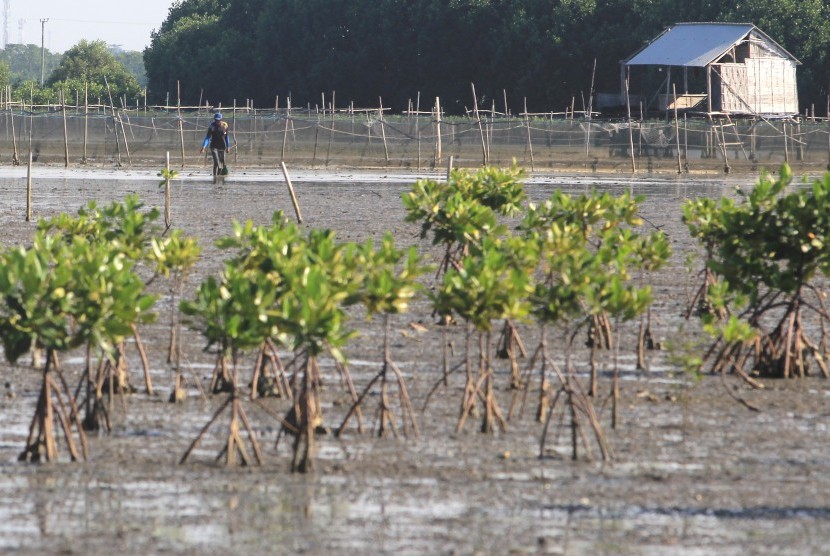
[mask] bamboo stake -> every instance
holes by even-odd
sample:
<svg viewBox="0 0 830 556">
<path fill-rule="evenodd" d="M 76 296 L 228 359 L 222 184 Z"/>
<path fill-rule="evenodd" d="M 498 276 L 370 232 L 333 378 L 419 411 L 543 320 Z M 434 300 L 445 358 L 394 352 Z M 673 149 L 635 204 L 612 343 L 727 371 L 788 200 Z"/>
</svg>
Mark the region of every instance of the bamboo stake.
<svg viewBox="0 0 830 556">
<path fill-rule="evenodd" d="M 30 148 L 29 153 L 27 171 L 27 182 L 26 205 L 26 213 L 25 222 L 32 222 L 32 153 Z"/>
<path fill-rule="evenodd" d="M 674 109 L 674 118 L 676 141 L 677 172 L 678 174 L 682 174 L 682 168 L 680 148 L 680 132 L 678 120 L 678 114 L 677 101 L 676 88 L 675 84 L 672 84 L 672 88 Z"/>
<path fill-rule="evenodd" d="M 119 167 L 122 165 L 121 154 L 120 142 L 118 134 L 118 121 L 115 110 L 109 85 L 105 76 L 104 78 L 107 88 L 112 116 L 113 120 L 114 130 L 116 142 L 117 152 L 117 164 Z"/>
<path fill-rule="evenodd" d="M 290 109 L 291 107 L 290 102 L 290 98 L 286 98 L 287 107 L 287 111 L 285 121 L 284 131 L 282 143 L 281 157 L 281 161 L 285 161 L 285 155 L 287 139 L 290 117 Z"/>
<path fill-rule="evenodd" d="M 88 82 L 84 82 L 84 87 L 84 127 L 83 150 L 82 160 L 82 164 L 87 164 L 87 155 L 88 133 Z M 146 99 L 145 104 L 146 106 Z"/>
<path fill-rule="evenodd" d="M 435 105 L 435 134 L 436 138 L 435 149 L 435 154 L 433 167 L 437 167 L 440 163 L 442 156 L 442 145 L 441 124 L 442 112 L 441 114 L 440 98 L 436 96 Z"/>
<path fill-rule="evenodd" d="M 527 143 L 530 157 L 531 171 L 535 171 L 534 164 L 533 149 L 532 145 L 530 123 L 529 114 L 528 114 L 526 97 L 524 97 L 524 112 L 525 124 L 527 131 Z"/>
<path fill-rule="evenodd" d="M 335 91 L 332 91 L 332 98 L 330 112 L 330 125 L 328 145 L 327 150 L 326 161 L 325 165 L 328 166 L 330 160 L 335 121 L 334 122 L 335 102 Z"/>
<path fill-rule="evenodd" d="M 416 96 L 415 119 L 415 124 L 417 144 L 417 170 L 420 170 L 421 166 L 421 145 L 420 122 L 420 91 L 418 91 Z"/>
<path fill-rule="evenodd" d="M 379 97 L 379 102 L 378 115 L 380 124 L 383 143 L 384 147 L 385 157 L 385 161 L 388 166 L 389 160 L 389 155 L 387 143 L 386 139 L 384 123 L 383 114 L 383 104 L 382 99 L 383 98 Z"/>
<path fill-rule="evenodd" d="M 633 134 L 631 118 L 629 87 L 629 79 L 626 75 L 625 84 L 626 107 L 627 111 L 628 125 L 629 143 L 631 158 L 632 173 L 637 173 L 634 151 Z"/>
<path fill-rule="evenodd" d="M 451 154 L 448 158 L 447 173 L 447 182 L 449 182 L 451 175 L 452 170 L 453 168 L 454 158 Z"/>
<path fill-rule="evenodd" d="M 237 142 L 235 136 L 235 122 L 237 107 L 237 102 L 235 98 L 233 101 L 231 131 L 233 146 L 237 147 Z M 238 158 L 238 154 L 239 148 L 234 148 L 234 164 L 236 165 Z"/>
<path fill-rule="evenodd" d="M 185 151 L 184 146 L 183 123 L 181 113 L 181 104 L 180 81 L 177 80 L 177 116 L 180 139 L 181 161 L 181 167 L 184 168 L 185 166 Z"/>
<path fill-rule="evenodd" d="M 15 120 L 13 108 L 10 108 L 10 117 L 12 133 L 13 149 L 13 157 L 12 161 L 14 166 L 20 165 L 20 162 L 16 137 L 15 124 Z"/>
<path fill-rule="evenodd" d="M 487 150 L 482 124 L 479 113 L 476 94 L 475 87 L 473 83 L 471 83 L 471 87 L 472 91 L 474 108 L 474 114 L 480 134 L 481 140 L 482 151 L 483 159 L 483 166 L 487 166 L 488 161 Z"/>
<path fill-rule="evenodd" d="M 171 190 L 169 174 L 170 176 L 170 154 L 168 150 L 166 153 L 166 164 L 165 166 L 167 171 L 165 175 L 165 207 L 164 211 L 165 225 L 168 229 L 171 224 Z"/>
<path fill-rule="evenodd" d="M 284 162 L 281 162 L 281 166 L 285 181 L 289 191 L 294 209 L 298 223 L 302 224 L 303 220 L 301 214 L 300 209 L 290 177 L 286 166 Z"/>
<path fill-rule="evenodd" d="M 64 136 L 64 143 L 65 165 L 68 169 L 69 163 L 69 158 L 68 135 L 67 123 L 66 114 L 66 104 L 64 94 L 62 89 L 60 94 L 61 98 L 61 108 L 63 124 Z"/>
</svg>

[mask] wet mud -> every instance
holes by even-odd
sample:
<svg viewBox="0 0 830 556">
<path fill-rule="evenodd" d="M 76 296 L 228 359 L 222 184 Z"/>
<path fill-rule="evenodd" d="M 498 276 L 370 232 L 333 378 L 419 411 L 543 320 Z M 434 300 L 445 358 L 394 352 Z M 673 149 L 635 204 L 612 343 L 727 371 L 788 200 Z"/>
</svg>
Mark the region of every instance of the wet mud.
<svg viewBox="0 0 830 556">
<path fill-rule="evenodd" d="M 474 419 L 458 434 L 455 429 L 463 388 L 462 372 L 456 372 L 425 401 L 442 375 L 442 346 L 448 341 L 454 365 L 463 358 L 464 326 L 436 326 L 426 300 L 415 301 L 410 313 L 393 318 L 393 358 L 406 376 L 418 415 L 419 437 L 379 438 L 372 434 L 377 406 L 376 392 L 363 404 L 363 435 L 352 420 L 342 436 L 321 435 L 313 475 L 291 475 L 289 443 L 284 439 L 275 447 L 280 423 L 256 405 L 247 406 L 267 461 L 262 467 L 225 468 L 215 462 L 228 424 L 221 420 L 184 466 L 177 461 L 224 398 L 200 396 L 192 376 L 207 384 L 215 361 L 196 334 L 186 334 L 188 398 L 182 405 L 167 403 L 174 376 L 166 360 L 168 298 L 161 299 L 161 320 L 140 330 L 150 357 L 156 396 L 144 395 L 138 353 L 129 349 L 131 380 L 138 392 L 114 403 L 112 434 L 91 437 L 89 462 L 34 465 L 17 462 L 37 399 L 38 373 L 27 365 L 0 365 L 4 385 L 0 402 L 0 553 L 149 554 L 305 553 L 310 554 L 827 554 L 830 540 L 830 460 L 827 449 L 830 381 L 819 378 L 766 382 L 764 390 L 753 390 L 733 377 L 688 377 L 670 362 L 669 349 L 648 352 L 647 370 L 635 370 L 638 321 L 620 326 L 620 352 L 600 354 L 600 397 L 595 401 L 615 456 L 610 462 L 599 461 L 599 450 L 572 461 L 569 428 L 554 419 L 540 455 L 541 425 L 534 420 L 535 395 L 509 389 L 507 362 L 497 362 L 498 401 L 505 414 L 513 406 L 506 434 L 482 435 Z M 664 346 L 693 342 L 700 337 L 696 325 L 681 316 L 698 283 L 685 263 L 694 246 L 680 220 L 680 207 L 686 196 L 725 196 L 754 178 L 700 179 L 534 176 L 526 181 L 531 200 L 543 200 L 557 187 L 574 194 L 592 189 L 643 194 L 643 216 L 670 236 L 675 252 L 669 265 L 656 274 L 637 278 L 655 287 L 651 329 Z M 292 176 L 306 226 L 332 228 L 340 239 L 361 241 L 391 230 L 400 245 L 416 244 L 425 252 L 439 254 L 405 219 L 400 199 L 418 173 L 304 172 Z M 190 293 L 204 277 L 219 270 L 223 255 L 211 242 L 230 231 L 233 218 L 267 225 L 275 209 L 294 214 L 282 176 L 275 171 L 236 172 L 217 188 L 206 171 L 184 172 L 173 188 L 173 225 L 200 239 L 205 255 L 187 285 Z M 92 199 L 104 204 L 136 192 L 148 206 L 163 206 L 156 170 L 83 172 L 46 169 L 35 179 L 34 217 L 74 211 Z M 25 172 L 0 170 L 0 213 L 4 245 L 27 243 L 36 225 L 25 221 Z M 356 312 L 351 323 L 360 334 L 347 349 L 350 373 L 360 391 L 380 368 L 382 325 Z M 336 429 L 347 411 L 349 398 L 331 361 L 323 360 L 325 425 Z M 610 377 L 616 365 L 622 376 L 620 423 L 611 429 Z M 83 356 L 78 352 L 62 361 L 70 382 L 77 382 Z M 578 373 L 588 373 L 587 351 L 578 337 L 574 354 Z M 561 334 L 551 333 L 553 358 L 561 364 L 567 351 Z M 538 330 L 523 324 L 522 337 L 531 350 L 538 340 Z M 288 402 L 268 397 L 267 409 L 282 415 Z M 751 411 L 734 399 L 736 395 L 759 410 Z M 241 368 L 253 368 L 252 355 Z"/>
</svg>

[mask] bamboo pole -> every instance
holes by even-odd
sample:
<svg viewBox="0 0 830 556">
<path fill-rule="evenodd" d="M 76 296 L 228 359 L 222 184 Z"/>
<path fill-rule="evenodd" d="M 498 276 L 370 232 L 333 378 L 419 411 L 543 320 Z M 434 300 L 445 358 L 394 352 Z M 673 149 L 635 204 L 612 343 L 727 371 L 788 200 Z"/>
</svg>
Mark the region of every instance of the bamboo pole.
<svg viewBox="0 0 830 556">
<path fill-rule="evenodd" d="M 637 169 L 636 164 L 634 151 L 633 132 L 631 118 L 629 87 L 629 77 L 626 75 L 625 84 L 625 90 L 626 104 L 628 123 L 629 144 L 631 159 L 632 173 L 637 173 Z"/>
<path fill-rule="evenodd" d="M 688 145 L 688 130 L 687 115 L 688 114 L 684 113 L 684 170 L 687 174 L 689 171 Z"/>
<path fill-rule="evenodd" d="M 674 118 L 676 141 L 677 172 L 678 174 L 682 174 L 682 168 L 680 148 L 680 133 L 678 117 L 677 97 L 676 92 L 676 88 L 675 84 L 672 84 L 672 88 L 674 111 Z"/>
<path fill-rule="evenodd" d="M 290 177 L 286 166 L 284 162 L 280 162 L 284 178 L 290 194 L 293 206 L 298 223 L 302 224 L 303 220 L 301 214 L 300 209 Z"/>
<path fill-rule="evenodd" d="M 534 164 L 534 160 L 532 144 L 529 114 L 528 114 L 526 97 L 524 97 L 524 114 L 525 124 L 527 132 L 527 143 L 530 157 L 531 171 L 535 171 Z"/>
<path fill-rule="evenodd" d="M 26 203 L 26 209 L 25 222 L 32 222 L 32 152 L 30 148 L 29 153 L 27 171 L 27 180 Z"/>
<path fill-rule="evenodd" d="M 20 165 L 20 162 L 16 137 L 15 122 L 14 116 L 14 112 L 13 108 L 10 108 L 10 117 L 12 134 L 13 150 L 13 157 L 12 161 L 14 166 Z"/>
<path fill-rule="evenodd" d="M 386 137 L 385 133 L 385 129 L 383 115 L 383 106 L 382 97 L 379 97 L 379 102 L 378 115 L 381 129 L 381 133 L 384 147 L 385 157 L 385 161 L 388 166 L 389 160 L 389 155 Z"/>
<path fill-rule="evenodd" d="M 420 170 L 421 166 L 421 145 L 420 122 L 420 91 L 417 91 L 415 111 L 416 113 L 414 118 L 417 144 L 417 170 Z"/>
<path fill-rule="evenodd" d="M 435 135 L 436 139 L 434 160 L 433 167 L 437 167 L 440 163 L 442 156 L 442 143 L 441 124 L 442 116 L 440 102 L 440 98 L 436 96 L 435 103 Z"/>
<path fill-rule="evenodd" d="M 118 134 L 118 119 L 117 119 L 110 89 L 107 79 L 104 77 L 105 82 L 109 98 L 110 107 L 113 120 L 117 151 L 117 164 L 119 167 L 122 165 L 121 154 L 120 142 Z"/>
<path fill-rule="evenodd" d="M 168 150 L 166 153 L 166 163 L 165 167 L 167 171 L 165 175 L 165 204 L 164 215 L 166 228 L 169 228 L 171 224 L 171 197 L 170 172 L 170 154 Z"/>
<path fill-rule="evenodd" d="M 478 108 L 477 97 L 474 84 L 471 83 L 472 94 L 473 98 L 474 110 L 474 114 L 480 134 L 481 140 L 482 151 L 483 159 L 483 166 L 487 166 L 488 161 L 487 152 L 486 142 L 485 141 L 484 132 L 481 121 Z"/>
<path fill-rule="evenodd" d="M 69 164 L 69 155 L 68 138 L 68 134 L 66 112 L 66 101 L 62 89 L 60 94 L 61 98 L 61 108 L 63 124 L 64 138 L 65 167 L 68 168 Z"/>
<path fill-rule="evenodd" d="M 87 162 L 88 129 L 88 82 L 85 82 L 84 85 L 85 89 L 84 98 L 84 128 L 83 147 L 82 164 L 86 164 Z M 145 103 L 146 106 L 146 100 Z"/>
<path fill-rule="evenodd" d="M 325 165 L 328 166 L 330 160 L 335 121 L 334 118 L 335 108 L 335 97 L 336 91 L 332 91 L 332 97 L 330 109 L 330 128 L 326 159 Z"/>
<path fill-rule="evenodd" d="M 235 136 L 235 122 L 237 107 L 237 102 L 235 98 L 233 101 L 232 115 L 231 132 L 233 145 L 237 148 L 234 149 L 234 163 L 236 166 L 238 159 L 238 151 L 237 143 Z"/>
<path fill-rule="evenodd" d="M 180 139 L 181 167 L 184 168 L 185 166 L 185 151 L 184 146 L 183 123 L 181 113 L 181 92 L 180 81 L 177 80 L 177 117 Z"/>
<path fill-rule="evenodd" d="M 287 109 L 285 121 L 283 138 L 282 143 L 281 157 L 281 161 L 285 161 L 285 155 L 287 139 L 290 117 L 290 109 L 291 107 L 290 102 L 290 98 L 287 98 L 286 101 L 287 105 Z M 277 97 L 277 103 L 279 98 Z"/>
</svg>

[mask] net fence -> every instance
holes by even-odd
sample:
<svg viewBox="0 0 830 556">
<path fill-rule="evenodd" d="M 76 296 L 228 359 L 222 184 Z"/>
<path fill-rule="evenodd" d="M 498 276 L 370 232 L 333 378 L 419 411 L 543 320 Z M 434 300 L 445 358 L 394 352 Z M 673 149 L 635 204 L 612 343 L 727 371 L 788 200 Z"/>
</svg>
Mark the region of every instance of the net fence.
<svg viewBox="0 0 830 556">
<path fill-rule="evenodd" d="M 783 162 L 826 168 L 830 154 L 829 123 L 820 119 L 732 121 L 728 119 L 683 118 L 675 120 L 622 121 L 551 116 L 436 117 L 429 114 L 381 114 L 380 110 L 342 113 L 278 110 L 242 110 L 226 115 L 234 148 L 229 157 L 230 163 L 240 167 L 277 167 L 281 161 L 300 167 L 417 168 L 443 167 L 451 156 L 456 166 L 501 165 L 516 163 L 529 169 L 630 171 L 634 168 L 698 170 L 774 167 Z M 168 152 L 173 166 L 196 167 L 206 165 L 206 156 L 198 151 L 212 117 L 211 111 L 86 110 L 82 107 L 39 111 L 0 110 L 0 164 L 25 160 L 31 148 L 33 161 L 48 163 L 162 166 Z"/>
</svg>

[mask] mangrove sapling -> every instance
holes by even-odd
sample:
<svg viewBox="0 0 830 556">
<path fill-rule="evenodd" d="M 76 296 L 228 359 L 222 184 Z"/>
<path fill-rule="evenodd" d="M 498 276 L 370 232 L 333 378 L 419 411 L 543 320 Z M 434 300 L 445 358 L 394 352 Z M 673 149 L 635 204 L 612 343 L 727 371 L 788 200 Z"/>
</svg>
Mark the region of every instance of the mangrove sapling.
<svg viewBox="0 0 830 556">
<path fill-rule="evenodd" d="M 418 428 L 405 380 L 401 371 L 392 359 L 390 343 L 390 315 L 405 312 L 418 287 L 416 280 L 425 270 L 414 247 L 410 248 L 406 254 L 395 248 L 393 235 L 386 233 L 377 249 L 371 240 L 367 241 L 357 253 L 363 279 L 362 292 L 362 302 L 366 308 L 368 317 L 382 313 L 384 319 L 383 360 L 381 369 L 368 383 L 347 414 L 338 430 L 338 436 L 352 415 L 379 380 L 380 386 L 379 406 L 377 412 L 377 435 L 382 438 L 390 429 L 393 435 L 398 436 L 395 416 L 391 406 L 389 390 L 389 373 L 393 374 L 397 390 L 404 436 L 411 434 L 418 435 Z"/>
<path fill-rule="evenodd" d="M 437 279 L 451 268 L 459 269 L 461 258 L 480 253 L 482 238 L 487 237 L 503 237 L 507 232 L 506 227 L 498 222 L 498 217 L 513 217 L 521 212 L 525 198 L 524 187 L 520 180 L 525 172 L 514 164 L 509 170 L 486 166 L 474 173 L 463 169 L 451 169 L 446 184 L 430 180 L 419 180 L 408 193 L 403 196 L 403 203 L 407 211 L 407 222 L 421 222 L 421 238 L 431 233 L 434 246 L 440 244 L 444 246 L 444 255 L 438 267 Z M 526 350 L 515 326 L 509 319 L 505 319 L 499 342 L 497 357 L 511 360 L 510 386 L 514 388 L 520 386 L 521 378 L 517 358 L 526 356 Z"/>
<path fill-rule="evenodd" d="M 525 173 L 515 165 L 509 169 L 486 167 L 474 173 L 463 169 L 452 169 L 446 184 L 427 179 L 418 180 L 410 192 L 403 195 L 402 200 L 407 213 L 406 221 L 421 223 L 421 239 L 432 233 L 433 245 L 444 245 L 444 255 L 438 269 L 438 277 L 450 268 L 458 266 L 460 259 L 479 247 L 482 237 L 504 235 L 507 229 L 497 223 L 497 216 L 512 216 L 520 212 L 525 195 L 520 179 Z"/>
<path fill-rule="evenodd" d="M 268 314 L 275 300 L 275 291 L 272 282 L 263 276 L 240 269 L 231 263 L 227 263 L 219 280 L 209 276 L 199 287 L 194 300 L 182 302 L 181 309 L 195 328 L 201 332 L 207 342 L 206 349 L 217 348 L 217 366 L 228 379 L 228 395 L 182 456 L 180 463 L 185 463 L 210 428 L 226 410 L 230 407 L 230 419 L 227 440 L 217 459 L 224 457 L 227 465 L 263 463 L 262 452 L 241 401 L 244 397 L 240 394 L 238 371 L 240 355 L 245 351 L 258 348 L 266 337 L 273 335 L 273 323 Z M 240 434 L 240 420 L 246 431 L 253 453 L 253 460 L 248 452 Z"/>
<path fill-rule="evenodd" d="M 151 238 L 150 249 L 147 257 L 154 265 L 155 273 L 169 279 L 169 292 L 171 309 L 170 314 L 169 337 L 167 362 L 172 363 L 175 375 L 174 384 L 170 396 L 170 402 L 182 402 L 186 397 L 186 393 L 181 365 L 182 356 L 181 325 L 179 302 L 190 271 L 200 258 L 201 249 L 196 239 L 184 236 L 180 230 L 174 230 L 163 238 Z"/>
<path fill-rule="evenodd" d="M 750 193 L 739 191 L 740 203 L 724 198 L 717 204 L 689 201 L 683 217 L 693 236 L 708 250 L 706 265 L 717 275 L 718 281 L 707 288 L 710 304 L 728 318 L 718 321 L 713 314 L 702 314 L 705 329 L 713 336 L 713 342 L 706 354 L 706 361 L 712 372 L 734 372 L 756 386 L 761 386 L 750 375 L 786 378 L 813 374 L 813 363 L 824 377 L 830 375 L 823 348 L 810 337 L 807 318 L 823 326 L 830 318 L 815 282 L 818 275 L 830 276 L 830 174 L 826 174 L 806 188 L 785 191 L 792 181 L 792 171 L 784 164 L 776 180 L 764 173 Z"/>
<path fill-rule="evenodd" d="M 496 400 L 493 379 L 491 340 L 492 323 L 496 319 L 513 319 L 526 317 L 529 309 L 527 297 L 532 287 L 531 272 L 536 265 L 534 245 L 517 238 L 505 239 L 486 237 L 482 241 L 479 253 L 465 257 L 461 260 L 458 269 L 451 269 L 446 273 L 439 289 L 432 295 L 435 311 L 441 315 L 456 314 L 467 322 L 465 358 L 467 362 L 467 378 L 459 418 L 456 429 L 461 431 L 467 418 L 475 410 L 477 398 L 481 399 L 484 407 L 481 431 L 488 433 L 506 429 L 506 423 Z M 479 334 L 479 354 L 477 370 L 474 375 L 471 366 L 469 340 L 473 329 Z"/>
<path fill-rule="evenodd" d="M 114 202 L 104 207 L 100 207 L 93 201 L 80 209 L 75 217 L 62 213 L 56 217 L 38 222 L 38 229 L 61 238 L 68 244 L 80 237 L 88 242 L 106 244 L 115 252 L 121 253 L 128 260 L 137 266 L 147 258 L 151 238 L 159 233 L 159 228 L 153 223 L 159 218 L 159 213 L 156 209 L 144 210 L 144 206 L 137 195 L 128 195 L 123 202 Z M 153 387 L 150 375 L 149 363 L 137 327 L 133 326 L 132 335 L 143 366 L 145 387 L 148 394 L 153 394 Z M 129 385 L 126 367 L 126 358 L 122 357 L 120 371 L 116 374 L 123 384 L 115 385 L 119 391 L 134 391 Z"/>
<path fill-rule="evenodd" d="M 149 311 L 155 300 L 143 294 L 144 284 L 133 271 L 132 262 L 122 253 L 103 243 L 88 242 L 81 237 L 68 241 L 37 231 L 32 248 L 16 248 L 3 253 L 0 276 L 0 329 L 7 358 L 13 362 L 35 344 L 42 346 L 46 352 L 41 393 L 26 448 L 20 459 L 53 461 L 58 457 L 52 420 L 59 419 L 73 460 L 80 459 L 72 438 L 74 424 L 86 459 L 86 442 L 79 409 L 59 367 L 57 354 L 85 344 L 113 356 L 117 346 L 130 333 L 132 324 L 154 317 Z M 87 399 L 88 407 L 95 402 Z M 87 361 L 86 373 L 91 369 Z"/>
<path fill-rule="evenodd" d="M 227 263 L 255 283 L 268 284 L 268 298 L 257 301 L 264 309 L 261 322 L 269 324 L 259 343 L 270 339 L 287 347 L 301 363 L 295 367 L 291 380 L 293 405 L 282 421 L 281 432 L 294 434 L 292 471 L 307 472 L 312 470 L 316 431 L 323 425 L 320 398 L 322 379 L 318 359 L 323 353 L 328 353 L 341 364 L 345 362 L 341 349 L 355 333 L 346 327 L 346 306 L 361 302 L 363 281 L 359 265 L 358 247 L 353 244 L 337 242 L 333 233 L 327 230 L 312 230 L 304 236 L 297 226 L 278 212 L 273 215 L 271 227 L 258 227 L 249 222 L 243 225 L 234 222 L 234 235 L 217 242 L 218 247 L 236 249 L 238 254 Z M 353 403 L 357 398 L 356 393 L 350 388 Z M 344 374 L 349 372 L 342 366 Z"/>
<path fill-rule="evenodd" d="M 540 243 L 543 265 L 542 272 L 549 285 L 557 287 L 561 284 L 572 290 L 585 317 L 574 330 L 584 326 L 588 329 L 588 346 L 591 350 L 591 378 L 589 394 L 596 397 L 598 390 L 598 377 L 595 351 L 600 347 L 611 349 L 613 345 L 612 316 L 628 320 L 642 313 L 649 305 L 650 290 L 646 288 L 639 289 L 631 284 L 633 270 L 657 270 L 668 258 L 671 249 L 665 235 L 658 231 L 646 235 L 637 230 L 645 223 L 639 215 L 640 197 L 627 194 L 617 197 L 608 194 L 590 193 L 575 197 L 556 191 L 550 199 L 538 206 L 531 204 L 519 227 L 528 239 Z M 568 309 L 570 315 L 577 317 L 579 312 L 572 307 Z"/>
</svg>

